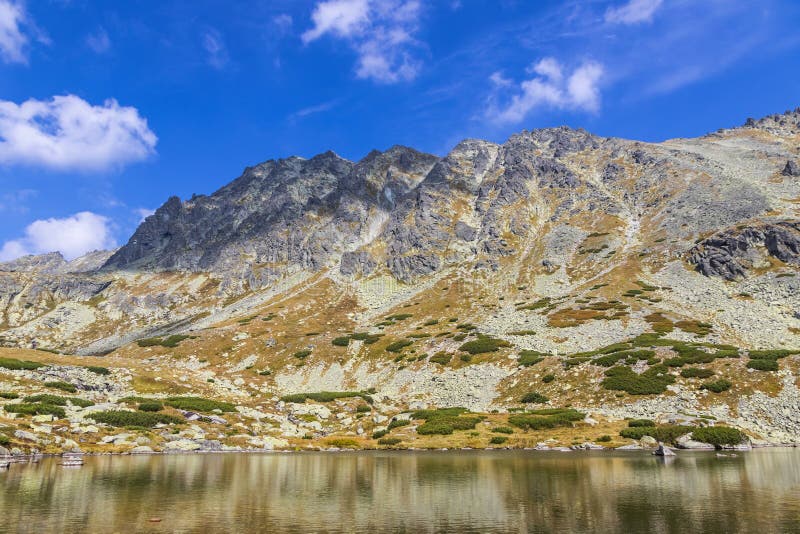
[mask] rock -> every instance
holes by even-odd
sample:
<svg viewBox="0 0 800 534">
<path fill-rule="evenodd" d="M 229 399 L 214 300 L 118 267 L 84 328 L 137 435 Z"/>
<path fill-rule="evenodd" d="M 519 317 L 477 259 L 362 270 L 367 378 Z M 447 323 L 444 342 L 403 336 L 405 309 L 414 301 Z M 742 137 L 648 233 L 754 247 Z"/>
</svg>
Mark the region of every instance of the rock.
<svg viewBox="0 0 800 534">
<path fill-rule="evenodd" d="M 26 431 L 20 430 L 16 430 L 13 435 L 18 439 L 34 442 L 39 442 L 38 438 L 32 433 Z"/>
<path fill-rule="evenodd" d="M 624 445 L 616 448 L 615 450 L 641 450 L 643 447 L 639 445 L 633 444 L 627 444 L 629 445 Z"/>
<path fill-rule="evenodd" d="M 148 446 L 142 445 L 140 445 L 135 447 L 130 450 L 130 454 L 150 454 L 154 452 L 152 448 Z"/>
<path fill-rule="evenodd" d="M 4 456 L 8 456 L 11 454 L 9 450 L 6 448 L 2 446 L 0 446 L 0 457 Z"/>
<path fill-rule="evenodd" d="M 658 441 L 654 438 L 650 436 L 643 436 L 639 441 L 640 446 L 644 448 L 653 448 L 659 445 Z"/>
<path fill-rule="evenodd" d="M 792 160 L 787 160 L 786 164 L 781 173 L 782 175 L 787 176 L 796 177 L 800 176 L 800 166 L 796 161 Z"/>
<path fill-rule="evenodd" d="M 676 443 L 679 448 L 684 449 L 707 450 L 712 450 L 716 448 L 712 445 L 693 440 L 691 432 L 677 438 Z"/>
<path fill-rule="evenodd" d="M 165 444 L 164 449 L 166 451 L 193 451 L 201 449 L 201 445 L 191 440 L 185 439 L 177 439 L 179 440 L 171 441 Z"/>
<path fill-rule="evenodd" d="M 53 415 L 48 414 L 45 414 L 41 415 L 36 415 L 32 417 L 32 422 L 37 423 L 44 423 L 51 422 L 55 419 Z"/>
<path fill-rule="evenodd" d="M 675 452 L 668 447 L 665 446 L 661 443 L 659 443 L 657 449 L 651 454 L 658 456 L 666 457 L 675 456 Z"/>
</svg>

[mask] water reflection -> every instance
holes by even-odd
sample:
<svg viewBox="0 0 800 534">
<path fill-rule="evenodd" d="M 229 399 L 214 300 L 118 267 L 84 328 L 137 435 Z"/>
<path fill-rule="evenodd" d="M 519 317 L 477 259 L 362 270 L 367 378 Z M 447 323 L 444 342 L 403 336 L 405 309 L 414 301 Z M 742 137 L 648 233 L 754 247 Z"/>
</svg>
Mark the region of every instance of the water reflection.
<svg viewBox="0 0 800 534">
<path fill-rule="evenodd" d="M 712 453 L 684 453 L 667 465 L 646 454 L 494 452 L 455 452 L 234 455 L 193 455 L 89 458 L 81 469 L 64 469 L 53 459 L 29 466 L 14 465 L 0 475 L 0 531 L 21 532 L 472 532 L 783 532 L 800 531 L 800 450 L 778 448 L 721 458 Z M 155 517 L 163 519 L 159 524 L 148 521 Z"/>
</svg>

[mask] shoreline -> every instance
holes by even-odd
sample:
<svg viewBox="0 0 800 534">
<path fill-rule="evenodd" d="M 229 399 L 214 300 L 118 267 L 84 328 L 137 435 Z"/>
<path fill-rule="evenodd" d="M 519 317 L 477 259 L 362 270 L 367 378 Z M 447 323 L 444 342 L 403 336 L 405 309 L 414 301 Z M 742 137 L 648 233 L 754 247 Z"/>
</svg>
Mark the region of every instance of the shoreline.
<svg viewBox="0 0 800 534">
<path fill-rule="evenodd" d="M 596 449 L 576 448 L 548 448 L 485 447 L 487 448 L 368 448 L 357 449 L 341 448 L 278 449 L 229 450 L 181 451 L 159 451 L 131 453 L 127 452 L 74 452 L 16 455 L 0 456 L 0 461 L 10 461 L 10 463 L 31 463 L 32 459 L 59 458 L 66 456 L 94 457 L 109 456 L 160 456 L 234 454 L 268 454 L 339 453 L 383 452 L 407 453 L 426 452 L 459 452 L 463 453 L 480 452 L 502 452 L 521 451 L 533 453 L 551 453 L 555 452 L 568 453 L 609 453 L 618 452 L 627 453 L 652 452 L 657 448 L 600 448 Z M 784 444 L 751 444 L 749 448 L 693 449 L 684 449 L 676 447 L 669 447 L 672 451 L 681 452 L 719 453 L 723 451 L 731 453 L 743 453 L 759 449 L 789 449 L 800 448 L 800 442 Z"/>
</svg>

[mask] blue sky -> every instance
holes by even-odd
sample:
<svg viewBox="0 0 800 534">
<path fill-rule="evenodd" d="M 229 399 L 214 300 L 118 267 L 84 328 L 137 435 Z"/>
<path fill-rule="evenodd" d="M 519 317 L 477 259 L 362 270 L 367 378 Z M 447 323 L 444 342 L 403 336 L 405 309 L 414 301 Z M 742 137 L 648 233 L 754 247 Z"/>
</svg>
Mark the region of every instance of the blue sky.
<svg viewBox="0 0 800 534">
<path fill-rule="evenodd" d="M 500 142 L 519 130 L 567 124 L 600 134 L 652 141 L 698 135 L 800 105 L 800 2 L 789 0 L 616 0 L 600 1 L 444 0 L 368 0 L 182 1 L 0 0 L 0 260 L 56 249 L 71 258 L 93 249 L 124 244 L 142 217 L 173 195 L 208 194 L 238 176 L 245 166 L 288 155 L 310 156 L 329 149 L 352 160 L 399 143 L 444 156 L 462 138 L 477 137 Z"/>
</svg>

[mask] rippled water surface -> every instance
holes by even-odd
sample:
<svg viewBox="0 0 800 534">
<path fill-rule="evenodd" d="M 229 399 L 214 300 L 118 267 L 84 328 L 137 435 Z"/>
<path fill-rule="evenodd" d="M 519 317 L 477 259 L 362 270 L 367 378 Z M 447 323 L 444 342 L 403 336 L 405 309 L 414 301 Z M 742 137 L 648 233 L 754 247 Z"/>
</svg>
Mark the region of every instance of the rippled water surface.
<svg viewBox="0 0 800 534">
<path fill-rule="evenodd" d="M 772 449 L 721 457 L 713 453 L 684 452 L 668 463 L 644 453 L 567 453 L 518 451 L 410 452 L 179 455 L 138 457 L 89 457 L 83 468 L 63 468 L 53 458 L 34 465 L 13 464 L 9 470 L 0 472 L 0 532 L 570 532 L 759 532 L 800 532 L 800 449 Z"/>
</svg>

